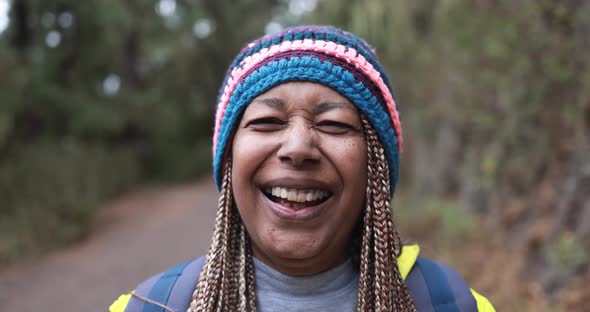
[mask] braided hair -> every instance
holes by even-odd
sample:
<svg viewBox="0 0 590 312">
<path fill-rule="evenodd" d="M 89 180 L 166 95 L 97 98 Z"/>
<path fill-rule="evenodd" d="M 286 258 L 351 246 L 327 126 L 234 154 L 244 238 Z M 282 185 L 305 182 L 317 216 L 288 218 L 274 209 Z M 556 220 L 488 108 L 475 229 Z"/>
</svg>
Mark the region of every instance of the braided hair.
<svg viewBox="0 0 590 312">
<path fill-rule="evenodd" d="M 402 246 L 400 236 L 393 222 L 390 206 L 390 190 L 389 165 L 382 145 L 372 127 L 365 116 L 361 116 L 367 147 L 368 160 L 367 169 L 366 206 L 361 217 L 361 232 L 352 240 L 361 242 L 354 252 L 360 256 L 360 273 L 356 311 L 394 311 L 399 312 L 416 311 L 413 301 L 403 280 L 397 264 L 397 258 L 401 253 Z M 206 311 L 256 311 L 256 300 L 254 272 L 250 239 L 232 197 L 231 182 L 231 157 L 225 160 L 218 208 L 211 245 L 191 302 L 187 312 Z"/>
</svg>

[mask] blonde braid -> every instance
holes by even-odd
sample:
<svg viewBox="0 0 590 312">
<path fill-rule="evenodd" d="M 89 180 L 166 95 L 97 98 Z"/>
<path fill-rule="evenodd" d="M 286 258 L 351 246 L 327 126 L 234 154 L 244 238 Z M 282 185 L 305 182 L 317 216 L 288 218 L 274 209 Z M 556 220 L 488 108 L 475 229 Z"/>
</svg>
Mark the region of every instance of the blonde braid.
<svg viewBox="0 0 590 312">
<path fill-rule="evenodd" d="M 416 311 L 414 304 L 397 265 L 397 257 L 401 252 L 401 240 L 394 225 L 389 202 L 390 194 L 389 171 L 383 148 L 374 130 L 365 117 L 361 116 L 367 144 L 368 161 L 367 168 L 368 181 L 366 194 L 367 194 L 361 250 L 362 255 L 358 299 L 358 311 Z"/>
<path fill-rule="evenodd" d="M 249 238 L 247 238 L 245 244 L 246 242 L 246 253 L 247 251 L 245 262 L 246 260 L 246 284 L 248 288 L 248 292 L 247 296 L 249 309 L 245 311 L 257 312 L 256 302 L 255 281 L 253 261 L 251 245 L 251 242 Z"/>
<path fill-rule="evenodd" d="M 373 222 L 372 218 L 373 214 L 372 207 L 373 207 L 372 198 L 373 189 L 368 182 L 366 188 L 365 211 L 364 209 L 362 236 L 361 247 L 361 258 L 357 308 L 358 311 L 374 311 L 375 298 L 374 297 L 373 286 L 375 278 L 374 273 L 376 272 L 373 268 L 374 258 L 373 248 L 374 242 L 371 238 L 373 237 Z M 368 179 L 375 174 L 373 174 L 374 169 L 371 165 L 367 165 L 367 177 Z M 375 162 L 371 159 L 374 157 L 368 148 L 368 164 Z M 367 147 L 369 144 L 367 141 Z"/>
<path fill-rule="evenodd" d="M 246 285 L 246 274 L 247 270 L 246 259 L 247 254 L 246 252 L 247 244 L 245 243 L 246 239 L 246 235 L 245 230 L 242 223 L 240 226 L 240 243 L 239 280 L 239 311 L 247 311 Z"/>
<path fill-rule="evenodd" d="M 232 207 L 232 213 L 228 221 L 231 225 L 226 238 L 229 238 L 228 242 L 227 259 L 225 263 L 227 276 L 224 275 L 226 293 L 227 297 L 227 302 L 234 303 L 239 302 L 239 289 L 236 289 L 239 284 L 239 273 L 241 265 L 239 260 L 241 256 L 240 251 L 242 249 L 240 246 L 242 241 L 241 238 L 241 223 L 237 212 Z M 238 258 L 238 262 L 234 260 Z"/>
<path fill-rule="evenodd" d="M 221 193 L 219 198 L 218 207 L 215 223 L 214 232 L 211 243 L 211 246 L 207 255 L 206 260 L 201 273 L 201 277 L 193 294 L 193 298 L 188 311 L 212 311 L 211 307 L 218 294 L 213 295 L 213 291 L 221 287 L 219 278 L 221 261 L 221 250 L 220 246 L 224 241 L 222 236 L 224 225 L 225 215 L 227 212 L 227 203 L 231 201 L 231 193 L 228 192 L 229 188 L 226 186 L 231 182 L 226 166 L 226 174 L 223 180 Z"/>
<path fill-rule="evenodd" d="M 233 200 L 231 189 L 231 160 L 227 159 L 224 168 L 224 175 L 220 195 L 211 246 L 208 253 L 188 311 L 243 311 L 247 308 L 248 302 L 255 298 L 254 288 L 247 285 L 253 283 L 251 257 L 250 247 L 248 243 L 249 239 Z"/>
</svg>

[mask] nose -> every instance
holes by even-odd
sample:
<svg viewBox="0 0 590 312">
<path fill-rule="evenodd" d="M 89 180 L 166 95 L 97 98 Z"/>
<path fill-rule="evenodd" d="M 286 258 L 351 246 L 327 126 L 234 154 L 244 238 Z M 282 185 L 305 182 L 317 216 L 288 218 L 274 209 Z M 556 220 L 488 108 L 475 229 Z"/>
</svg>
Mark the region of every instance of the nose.
<svg viewBox="0 0 590 312">
<path fill-rule="evenodd" d="M 320 152 L 318 148 L 316 135 L 311 127 L 302 123 L 300 123 L 289 127 L 283 134 L 277 154 L 278 158 L 282 163 L 295 168 L 299 168 L 319 162 L 320 158 Z"/>
</svg>

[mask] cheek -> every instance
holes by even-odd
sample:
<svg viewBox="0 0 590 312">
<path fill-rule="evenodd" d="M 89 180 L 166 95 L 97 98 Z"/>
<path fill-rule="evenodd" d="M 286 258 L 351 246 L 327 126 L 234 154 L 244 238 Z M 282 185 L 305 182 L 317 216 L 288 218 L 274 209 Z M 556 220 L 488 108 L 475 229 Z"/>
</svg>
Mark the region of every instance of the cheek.
<svg viewBox="0 0 590 312">
<path fill-rule="evenodd" d="M 272 140 L 267 140 L 256 135 L 240 129 L 236 133 L 232 144 L 233 176 L 241 181 L 242 183 L 251 182 L 255 172 L 267 158 L 273 147 L 271 146 Z"/>
<path fill-rule="evenodd" d="M 344 142 L 335 140 L 325 145 L 327 155 L 334 167 L 341 180 L 343 193 L 341 198 L 342 212 L 348 218 L 358 214 L 362 208 L 364 202 L 367 179 L 367 150 L 364 138 L 350 138 Z"/>
<path fill-rule="evenodd" d="M 255 209 L 257 197 L 260 191 L 256 185 L 256 177 L 257 173 L 268 157 L 272 152 L 272 147 L 268 140 L 261 140 L 260 137 L 240 129 L 236 133 L 232 145 L 232 187 L 234 199 L 240 214 L 247 227 L 257 220 L 257 215 L 258 211 Z M 256 141 L 256 145 L 251 143 Z"/>
<path fill-rule="evenodd" d="M 339 173 L 345 182 L 349 184 L 353 182 L 358 186 L 358 183 L 365 183 L 366 179 L 367 156 L 366 145 L 363 138 L 351 138 L 342 143 L 335 140 L 326 144 L 326 153 L 328 153 L 331 160 L 334 164 Z"/>
<path fill-rule="evenodd" d="M 252 211 L 246 206 L 251 200 L 252 195 L 250 190 L 251 182 L 255 166 L 255 165 L 252 161 L 256 159 L 255 151 L 252 147 L 252 144 L 247 144 L 248 138 L 245 136 L 238 130 L 234 138 L 232 145 L 232 187 L 234 199 L 241 214 L 242 214 L 242 210 L 247 211 Z"/>
</svg>

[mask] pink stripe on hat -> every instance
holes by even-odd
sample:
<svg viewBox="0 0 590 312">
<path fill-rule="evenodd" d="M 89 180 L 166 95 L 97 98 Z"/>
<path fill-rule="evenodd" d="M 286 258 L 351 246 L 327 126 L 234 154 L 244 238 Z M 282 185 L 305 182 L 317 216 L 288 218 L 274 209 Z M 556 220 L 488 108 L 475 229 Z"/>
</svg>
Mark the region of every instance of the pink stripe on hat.
<svg viewBox="0 0 590 312">
<path fill-rule="evenodd" d="M 250 72 L 250 70 L 270 57 L 279 53 L 290 51 L 316 51 L 342 59 L 355 66 L 358 70 L 371 79 L 371 80 L 379 89 L 383 95 L 398 139 L 398 148 L 401 153 L 402 147 L 402 132 L 395 101 L 391 93 L 385 84 L 379 72 L 361 55 L 353 48 L 322 40 L 318 40 L 304 39 L 306 40 L 285 41 L 280 44 L 265 48 L 254 54 L 245 58 L 240 64 L 240 66 L 233 69 L 228 79 L 224 88 L 224 92 L 220 99 L 217 109 L 213 142 L 213 151 L 215 152 L 220 128 L 224 113 L 233 92 L 238 84 L 245 79 L 244 75 Z"/>
</svg>

